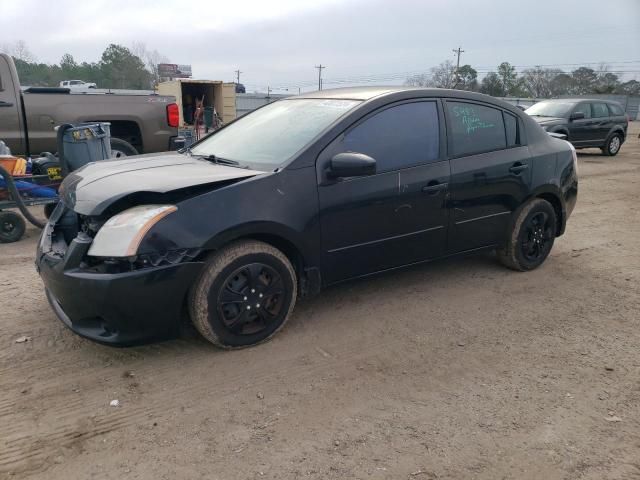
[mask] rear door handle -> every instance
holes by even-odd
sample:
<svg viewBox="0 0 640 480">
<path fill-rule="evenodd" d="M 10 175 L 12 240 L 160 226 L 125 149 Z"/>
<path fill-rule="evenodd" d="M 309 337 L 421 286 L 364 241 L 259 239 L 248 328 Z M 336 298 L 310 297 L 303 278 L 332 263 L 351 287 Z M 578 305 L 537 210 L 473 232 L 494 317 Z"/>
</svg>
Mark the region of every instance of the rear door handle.
<svg viewBox="0 0 640 480">
<path fill-rule="evenodd" d="M 515 174 L 517 175 L 528 168 L 528 164 L 523 164 L 518 162 L 510 167 L 509 170 L 510 172 Z"/>
<path fill-rule="evenodd" d="M 439 193 L 439 192 L 447 189 L 448 187 L 448 183 L 440 183 L 436 181 L 433 181 L 428 184 L 422 188 L 422 192 L 423 192 L 429 195 L 435 195 Z"/>
<path fill-rule="evenodd" d="M 12 107 L 13 105 L 14 104 L 10 102 L 0 101 L 0 107 Z"/>
</svg>

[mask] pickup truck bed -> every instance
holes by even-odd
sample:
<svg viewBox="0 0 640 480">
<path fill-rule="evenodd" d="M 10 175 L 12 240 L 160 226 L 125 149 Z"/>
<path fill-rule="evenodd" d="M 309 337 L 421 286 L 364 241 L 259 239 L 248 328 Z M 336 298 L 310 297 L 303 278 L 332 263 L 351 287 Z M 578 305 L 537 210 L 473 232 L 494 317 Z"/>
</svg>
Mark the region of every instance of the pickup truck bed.
<svg viewBox="0 0 640 480">
<path fill-rule="evenodd" d="M 166 107 L 175 102 L 175 97 L 144 94 L 137 95 L 127 94 L 91 93 L 70 93 L 68 89 L 60 88 L 27 88 L 23 93 L 12 59 L 8 55 L 0 54 L 0 137 L 11 149 L 12 153 L 20 155 L 35 155 L 45 151 L 56 152 L 56 141 L 54 127 L 64 123 L 76 124 L 81 122 L 100 121 L 110 122 L 112 137 L 125 141 L 139 153 L 148 153 L 165 151 L 173 149 L 174 141 L 177 136 L 177 126 L 170 125 Z"/>
</svg>

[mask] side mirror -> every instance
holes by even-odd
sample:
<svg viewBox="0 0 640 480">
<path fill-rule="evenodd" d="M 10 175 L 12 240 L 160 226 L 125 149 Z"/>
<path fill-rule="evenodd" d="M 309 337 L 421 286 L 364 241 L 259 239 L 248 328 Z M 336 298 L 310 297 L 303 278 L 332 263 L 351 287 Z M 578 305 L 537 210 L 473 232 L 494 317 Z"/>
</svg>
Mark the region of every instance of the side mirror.
<svg viewBox="0 0 640 480">
<path fill-rule="evenodd" d="M 328 175 L 332 178 L 348 177 L 372 175 L 376 173 L 376 160 L 364 154 L 352 152 L 347 152 L 345 153 L 340 153 L 331 158 L 329 166 Z"/>
<path fill-rule="evenodd" d="M 570 119 L 571 121 L 575 120 L 584 119 L 585 117 L 585 116 L 584 112 L 575 112 L 570 115 Z"/>
</svg>

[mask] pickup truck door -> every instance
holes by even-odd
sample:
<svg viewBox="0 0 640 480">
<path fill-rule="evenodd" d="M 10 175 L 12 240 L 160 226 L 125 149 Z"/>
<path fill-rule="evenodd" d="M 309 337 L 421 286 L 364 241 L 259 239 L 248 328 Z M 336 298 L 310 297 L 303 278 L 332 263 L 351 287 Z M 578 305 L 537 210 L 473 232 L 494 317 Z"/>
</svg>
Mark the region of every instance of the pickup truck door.
<svg viewBox="0 0 640 480">
<path fill-rule="evenodd" d="M 10 64 L 5 55 L 0 55 L 0 140 L 4 141 L 14 154 L 21 154 L 25 153 L 26 147 L 23 129 L 22 114 L 20 106 L 20 86 L 16 85 L 15 78 Z"/>
</svg>

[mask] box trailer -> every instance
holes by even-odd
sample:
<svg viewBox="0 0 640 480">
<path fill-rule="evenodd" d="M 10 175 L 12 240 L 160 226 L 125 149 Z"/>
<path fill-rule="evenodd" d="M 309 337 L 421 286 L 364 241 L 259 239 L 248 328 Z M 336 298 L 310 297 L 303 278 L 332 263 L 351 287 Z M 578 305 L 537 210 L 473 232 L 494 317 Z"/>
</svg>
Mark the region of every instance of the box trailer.
<svg viewBox="0 0 640 480">
<path fill-rule="evenodd" d="M 203 100 L 203 107 L 214 107 L 217 114 L 224 124 L 228 123 L 236 118 L 236 99 L 235 84 L 212 80 L 179 79 L 171 81 L 163 82 L 158 85 L 157 90 L 160 95 L 171 95 L 175 97 L 179 108 L 179 126 L 183 128 L 193 125 L 193 117 L 196 107 L 196 100 Z"/>
</svg>

